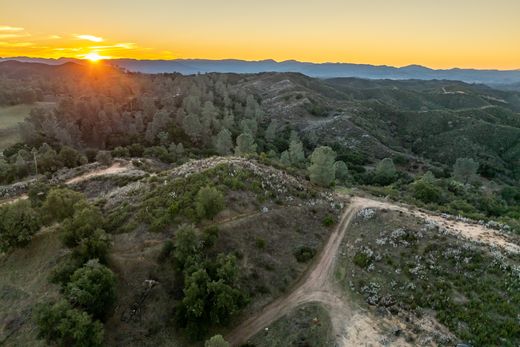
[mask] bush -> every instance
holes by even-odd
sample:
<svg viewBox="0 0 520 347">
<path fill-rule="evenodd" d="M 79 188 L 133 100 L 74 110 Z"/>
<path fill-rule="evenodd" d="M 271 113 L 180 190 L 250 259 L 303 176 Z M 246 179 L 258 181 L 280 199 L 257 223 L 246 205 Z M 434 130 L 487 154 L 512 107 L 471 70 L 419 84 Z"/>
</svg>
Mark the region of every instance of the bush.
<svg viewBox="0 0 520 347">
<path fill-rule="evenodd" d="M 17 247 L 23 247 L 29 244 L 34 234 L 38 231 L 41 226 L 40 217 L 30 206 L 29 201 L 20 201 L 0 208 L 0 252 L 6 252 Z"/>
<path fill-rule="evenodd" d="M 332 226 L 335 222 L 334 218 L 332 216 L 328 215 L 323 219 L 322 224 L 327 227 Z"/>
<path fill-rule="evenodd" d="M 50 344 L 55 344 L 59 346 L 93 347 L 102 346 L 104 333 L 102 324 L 98 321 L 94 321 L 89 314 L 73 307 L 64 299 L 52 305 L 50 304 L 43 304 L 38 306 L 35 311 L 34 317 L 39 330 L 38 337 L 44 339 Z"/>
<path fill-rule="evenodd" d="M 41 207 L 46 199 L 48 193 L 50 189 L 50 187 L 47 183 L 41 182 L 36 182 L 29 187 L 28 192 L 29 199 L 32 207 Z"/>
<path fill-rule="evenodd" d="M 98 228 L 104 224 L 103 216 L 97 207 L 91 205 L 86 202 L 82 202 L 75 205 L 75 210 L 73 216 L 65 221 L 62 226 L 62 239 L 64 244 L 68 247 L 74 247 L 79 245 L 82 240 L 91 236 Z"/>
<path fill-rule="evenodd" d="M 119 146 L 112 150 L 112 156 L 115 157 L 120 157 L 125 158 L 130 156 L 130 152 L 129 149 L 124 147 Z"/>
<path fill-rule="evenodd" d="M 422 201 L 425 203 L 439 203 L 441 199 L 442 194 L 440 189 L 432 184 L 420 180 L 414 183 L 412 187 L 413 191 L 413 196 L 417 199 Z"/>
<path fill-rule="evenodd" d="M 369 256 L 362 252 L 357 252 L 354 256 L 353 260 L 354 264 L 362 268 L 366 268 L 371 262 L 371 258 Z"/>
<path fill-rule="evenodd" d="M 46 222 L 61 221 L 72 216 L 74 213 L 74 207 L 76 203 L 85 200 L 83 194 L 64 188 L 56 188 L 58 189 L 53 189 L 49 192 L 45 201 L 42 207 L 42 217 Z"/>
<path fill-rule="evenodd" d="M 219 212 L 223 209 L 225 204 L 223 195 L 220 191 L 213 187 L 206 186 L 200 189 L 195 198 L 195 207 L 199 218 L 204 218 L 213 219 L 216 215 Z"/>
<path fill-rule="evenodd" d="M 77 166 L 82 165 L 87 163 L 87 158 L 83 156 L 76 150 L 72 148 L 67 146 L 63 146 L 60 151 L 58 155 L 59 160 L 61 161 L 64 166 L 68 168 L 72 168 Z"/>
<path fill-rule="evenodd" d="M 205 342 L 204 347 L 228 347 L 231 345 L 221 336 L 223 335 L 216 335 L 214 336 Z"/>
<path fill-rule="evenodd" d="M 110 152 L 108 151 L 99 151 L 96 156 L 96 161 L 97 161 L 102 164 L 107 166 L 112 164 L 112 156 Z"/>
<path fill-rule="evenodd" d="M 105 266 L 101 264 L 96 260 L 91 260 L 74 272 L 64 290 L 65 297 L 72 303 L 81 307 L 96 318 L 103 318 L 112 307 L 115 302 L 116 296 L 115 286 L 116 282 L 115 276 L 111 270 Z"/>
<path fill-rule="evenodd" d="M 298 262 L 302 263 L 306 262 L 310 260 L 315 256 L 316 252 L 316 250 L 312 248 L 306 246 L 302 246 L 295 250 L 293 253 Z"/>
</svg>

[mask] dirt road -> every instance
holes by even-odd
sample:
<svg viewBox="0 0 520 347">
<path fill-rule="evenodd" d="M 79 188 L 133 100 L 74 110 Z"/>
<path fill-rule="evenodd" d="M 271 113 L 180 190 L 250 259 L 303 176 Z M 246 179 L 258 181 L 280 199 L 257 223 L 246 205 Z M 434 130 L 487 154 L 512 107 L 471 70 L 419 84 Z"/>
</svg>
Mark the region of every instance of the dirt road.
<svg viewBox="0 0 520 347">
<path fill-rule="evenodd" d="M 340 222 L 330 237 L 327 243 L 311 267 L 301 279 L 295 284 L 290 292 L 267 305 L 258 313 L 247 319 L 235 328 L 226 338 L 232 346 L 237 346 L 243 343 L 273 322 L 282 317 L 298 306 L 310 302 L 319 302 L 328 308 L 334 331 L 338 339 L 339 346 L 351 346 L 364 345 L 368 342 L 378 344 L 378 333 L 371 321 L 369 316 L 361 314 L 352 309 L 353 304 L 343 293 L 342 289 L 334 283 L 334 273 L 336 257 L 342 241 L 350 223 L 358 211 L 364 208 L 386 209 L 399 211 L 416 216 L 425 220 L 431 220 L 444 227 L 450 232 L 478 242 L 500 247 L 513 251 L 520 251 L 520 245 L 508 241 L 499 233 L 479 225 L 469 224 L 457 221 L 448 220 L 436 215 L 418 211 L 413 208 L 388 202 L 359 197 L 352 197 L 350 204 L 342 215 Z M 400 346 L 408 344 L 403 341 L 395 344 Z"/>
</svg>

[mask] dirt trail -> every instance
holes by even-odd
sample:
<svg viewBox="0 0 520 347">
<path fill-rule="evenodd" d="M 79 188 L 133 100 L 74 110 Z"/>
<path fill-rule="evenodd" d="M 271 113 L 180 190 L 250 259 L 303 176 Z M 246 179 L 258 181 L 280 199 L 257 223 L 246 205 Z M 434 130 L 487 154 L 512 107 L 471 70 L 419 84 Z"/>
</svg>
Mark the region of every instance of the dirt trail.
<svg viewBox="0 0 520 347">
<path fill-rule="evenodd" d="M 369 343 L 378 344 L 379 333 L 374 325 L 370 316 L 354 310 L 350 300 L 346 298 L 341 289 L 334 282 L 334 273 L 336 256 L 349 224 L 358 211 L 364 208 L 386 209 L 404 212 L 426 220 L 431 220 L 444 227 L 450 232 L 461 235 L 469 239 L 495 246 L 502 247 L 511 251 L 520 251 L 520 246 L 507 240 L 499 233 L 479 225 L 469 224 L 457 221 L 447 220 L 439 216 L 415 210 L 408 207 L 388 202 L 359 197 L 352 197 L 350 204 L 343 214 L 339 224 L 330 236 L 327 243 L 307 273 L 295 284 L 290 292 L 267 305 L 258 313 L 244 321 L 225 337 L 232 346 L 237 346 L 246 341 L 268 325 L 287 314 L 299 305 L 312 302 L 319 302 L 328 308 L 334 330 L 340 346 L 357 346 Z M 396 341 L 395 345 L 408 345 L 403 341 Z"/>
<path fill-rule="evenodd" d="M 90 171 L 75 177 L 69 179 L 64 182 L 67 185 L 71 185 L 75 184 L 80 183 L 91 178 L 105 175 L 116 174 L 124 172 L 130 169 L 130 165 L 123 165 L 118 162 L 116 162 L 109 167 L 105 168 L 101 168 Z M 0 201 L 0 206 L 6 204 L 11 204 L 21 200 L 29 199 L 27 194 L 21 194 L 21 195 L 6 199 L 7 200 Z"/>
<path fill-rule="evenodd" d="M 102 168 L 91 171 L 88 172 L 79 176 L 74 177 L 65 181 L 65 184 L 68 185 L 76 184 L 91 178 L 105 175 L 116 174 L 129 170 L 129 166 L 116 162 L 107 168 Z"/>
</svg>

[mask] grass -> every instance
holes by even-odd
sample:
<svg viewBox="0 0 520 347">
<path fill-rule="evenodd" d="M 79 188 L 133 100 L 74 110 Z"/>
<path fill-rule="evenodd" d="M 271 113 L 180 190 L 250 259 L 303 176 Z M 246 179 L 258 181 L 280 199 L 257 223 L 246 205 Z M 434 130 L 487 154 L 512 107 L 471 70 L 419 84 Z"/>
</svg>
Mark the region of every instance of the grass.
<svg viewBox="0 0 520 347">
<path fill-rule="evenodd" d="M 332 330 L 331 322 L 327 312 L 323 307 L 317 304 L 308 304 L 297 308 L 287 315 L 272 323 L 267 329 L 260 332 L 250 339 L 246 346 L 265 347 L 286 347 L 299 346 L 320 347 L 335 346 L 335 342 Z"/>
<path fill-rule="evenodd" d="M 49 301 L 58 296 L 58 288 L 48 282 L 49 274 L 60 256 L 61 242 L 56 232 L 48 231 L 35 236 L 29 246 L 23 249 L 19 249 L 8 255 L 0 256 L 0 345 L 11 346 L 45 346 L 44 342 L 36 339 L 37 330 L 32 318 L 32 309 L 36 303 Z"/>
<path fill-rule="evenodd" d="M 496 250 L 490 250 L 466 240 L 462 240 L 418 219 L 395 212 L 378 211 L 375 216 L 367 220 L 357 217 L 348 233 L 336 274 L 338 279 L 346 288 L 372 307 L 384 307 L 394 314 L 410 314 L 418 319 L 425 315 L 432 316 L 456 336 L 456 342 L 463 342 L 478 346 L 517 346 L 520 341 L 520 328 L 517 321 L 520 304 L 520 284 L 518 273 L 519 256 L 514 254 L 503 254 Z M 445 344 L 449 336 L 439 336 L 438 343 Z M 413 331 L 421 328 L 413 325 L 413 320 L 408 330 Z M 354 241 L 356 246 L 356 252 L 348 252 Z"/>
<path fill-rule="evenodd" d="M 21 140 L 17 127 L 18 123 L 22 122 L 29 114 L 32 108 L 37 107 L 51 107 L 56 103 L 50 102 L 40 102 L 33 104 L 23 104 L 11 106 L 0 107 L 0 150 L 1 150 Z"/>
</svg>

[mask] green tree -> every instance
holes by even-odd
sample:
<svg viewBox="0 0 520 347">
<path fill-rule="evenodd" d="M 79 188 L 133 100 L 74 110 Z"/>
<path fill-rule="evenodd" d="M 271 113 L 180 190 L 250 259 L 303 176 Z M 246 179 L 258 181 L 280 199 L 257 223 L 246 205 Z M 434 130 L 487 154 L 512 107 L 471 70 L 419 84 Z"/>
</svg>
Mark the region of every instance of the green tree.
<svg viewBox="0 0 520 347">
<path fill-rule="evenodd" d="M 220 191 L 213 187 L 206 186 L 200 189 L 197 194 L 195 198 L 195 206 L 197 213 L 200 218 L 206 218 L 211 219 L 215 217 L 217 213 L 223 209 L 225 205 L 224 196 Z"/>
<path fill-rule="evenodd" d="M 385 158 L 378 163 L 375 170 L 375 174 L 374 178 L 376 183 L 383 185 L 388 185 L 395 181 L 397 175 L 397 171 L 393 162 L 392 158 Z"/>
<path fill-rule="evenodd" d="M 336 180 L 337 180 L 342 183 L 343 183 L 348 179 L 349 175 L 348 167 L 344 161 L 336 161 L 334 164 L 335 176 Z"/>
<path fill-rule="evenodd" d="M 64 188 L 57 188 L 50 190 L 42 207 L 42 212 L 43 216 L 46 221 L 62 221 L 63 219 L 71 217 L 74 213 L 74 207 L 76 203 L 85 201 L 84 196 L 80 193 Z"/>
<path fill-rule="evenodd" d="M 99 227 L 104 225 L 104 219 L 98 207 L 92 205 L 85 201 L 75 204 L 75 210 L 73 216 L 63 222 L 62 229 L 62 239 L 65 245 L 69 247 L 74 247 L 80 244 L 82 240 L 90 237 Z"/>
<path fill-rule="evenodd" d="M 455 163 L 453 167 L 453 177 L 457 180 L 465 184 L 467 184 L 476 174 L 479 167 L 479 163 L 470 158 L 458 158 Z"/>
<path fill-rule="evenodd" d="M 256 151 L 257 147 L 251 134 L 247 133 L 243 133 L 237 137 L 236 141 L 235 154 L 238 155 L 243 155 L 253 153 L 257 152 Z"/>
<path fill-rule="evenodd" d="M 63 146 L 60 151 L 58 155 L 58 157 L 61 162 L 64 166 L 68 168 L 72 168 L 77 166 L 82 165 L 87 163 L 87 159 L 83 156 L 76 150 L 68 146 Z"/>
<path fill-rule="evenodd" d="M 291 162 L 289 153 L 286 149 L 286 151 L 283 151 L 280 156 L 280 161 L 283 165 L 287 167 L 291 165 Z"/>
<path fill-rule="evenodd" d="M 296 167 L 300 167 L 305 161 L 305 154 L 303 149 L 303 145 L 296 134 L 296 138 L 295 138 L 290 142 L 289 147 L 289 156 L 291 164 Z"/>
<path fill-rule="evenodd" d="M 55 344 L 59 346 L 96 347 L 102 346 L 104 336 L 103 325 L 98 321 L 93 320 L 89 314 L 73 307 L 66 300 L 62 300 L 54 304 L 41 304 L 36 307 L 34 314 L 34 318 L 38 327 L 38 337 L 45 340 L 50 344 Z"/>
<path fill-rule="evenodd" d="M 39 215 L 32 209 L 28 201 L 19 201 L 9 205 L 0 207 L 0 252 L 6 252 L 17 247 L 23 247 L 29 244 L 33 236 L 39 229 L 41 224 Z"/>
<path fill-rule="evenodd" d="M 310 157 L 311 164 L 308 169 L 311 182 L 323 186 L 327 187 L 331 185 L 335 178 L 335 173 L 334 166 L 336 154 L 330 147 L 326 146 L 320 146 L 314 150 Z"/>
<path fill-rule="evenodd" d="M 182 125 L 182 127 L 184 131 L 190 138 L 193 143 L 198 143 L 202 134 L 203 131 L 201 123 L 199 118 L 197 114 L 189 113 L 184 119 Z"/>
<path fill-rule="evenodd" d="M 215 143 L 215 146 L 218 153 L 223 156 L 231 154 L 233 146 L 232 138 L 231 133 L 228 129 L 224 128 L 217 134 L 217 135 Z"/>
<path fill-rule="evenodd" d="M 175 234 L 175 238 L 174 242 L 175 250 L 173 253 L 174 258 L 179 269 L 182 270 L 190 265 L 190 264 L 198 261 L 201 255 L 200 252 L 202 248 L 201 243 L 197 235 L 197 231 L 193 225 L 183 224 L 178 229 Z"/>
<path fill-rule="evenodd" d="M 115 276 L 111 270 L 105 266 L 101 264 L 96 260 L 90 260 L 85 265 L 74 272 L 64 290 L 65 297 L 72 303 L 81 307 L 96 318 L 104 318 L 108 312 L 112 307 L 116 299 L 116 293 L 115 289 L 116 281 Z"/>
<path fill-rule="evenodd" d="M 275 140 L 277 135 L 278 127 L 277 123 L 275 121 L 271 121 L 268 126 L 265 132 L 265 138 L 267 142 L 272 144 Z"/>
<path fill-rule="evenodd" d="M 221 336 L 223 335 L 215 335 L 205 342 L 204 347 L 228 347 L 231 345 Z"/>
</svg>

